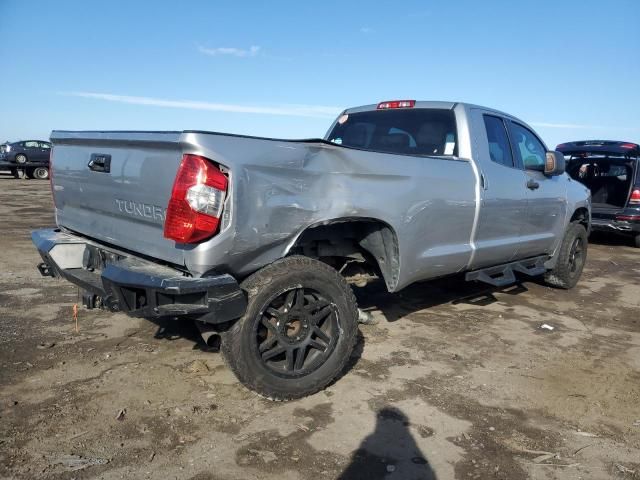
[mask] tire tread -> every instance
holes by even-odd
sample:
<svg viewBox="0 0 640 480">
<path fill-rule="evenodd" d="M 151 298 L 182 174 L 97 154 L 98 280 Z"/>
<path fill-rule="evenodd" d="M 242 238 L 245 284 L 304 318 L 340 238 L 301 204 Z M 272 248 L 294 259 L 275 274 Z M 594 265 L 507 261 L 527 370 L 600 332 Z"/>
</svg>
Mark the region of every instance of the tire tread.
<svg viewBox="0 0 640 480">
<path fill-rule="evenodd" d="M 285 277 L 293 271 L 300 270 L 306 271 L 320 269 L 330 276 L 341 288 L 345 294 L 345 299 L 349 307 L 355 314 L 355 318 L 346 325 L 342 326 L 344 339 L 347 343 L 347 351 L 352 353 L 357 337 L 357 301 L 351 288 L 342 276 L 333 268 L 317 260 L 302 256 L 290 256 L 278 260 L 253 274 L 241 283 L 241 287 L 247 294 L 249 304 L 257 292 L 265 288 L 277 278 Z M 241 352 L 240 340 L 243 323 L 247 319 L 242 317 L 223 333 L 221 350 L 226 363 L 237 377 L 245 386 L 267 399 L 274 401 L 286 401 L 304 397 L 322 390 L 334 380 L 344 369 L 349 359 L 349 355 L 344 355 L 334 369 L 333 373 L 324 380 L 304 390 L 297 390 L 288 394 L 278 390 L 270 389 L 258 381 Z"/>
<path fill-rule="evenodd" d="M 569 263 L 569 256 L 572 243 L 577 236 L 582 236 L 586 256 L 587 242 L 587 233 L 585 228 L 581 223 L 573 222 L 568 227 L 564 238 L 560 246 L 559 255 L 555 268 L 545 274 L 545 282 L 551 286 L 563 289 L 572 289 L 580 278 L 580 273 L 576 278 L 572 278 Z"/>
</svg>

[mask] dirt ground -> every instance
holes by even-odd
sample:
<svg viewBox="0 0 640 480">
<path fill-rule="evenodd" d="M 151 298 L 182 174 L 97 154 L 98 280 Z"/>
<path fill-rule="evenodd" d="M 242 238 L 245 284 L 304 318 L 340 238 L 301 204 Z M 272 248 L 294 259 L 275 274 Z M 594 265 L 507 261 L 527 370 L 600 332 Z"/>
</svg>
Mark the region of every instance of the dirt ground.
<svg viewBox="0 0 640 480">
<path fill-rule="evenodd" d="M 79 312 L 79 330 L 76 334 L 71 310 L 78 297 L 77 289 L 64 281 L 41 277 L 34 266 L 40 261 L 30 241 L 29 230 L 54 225 L 48 183 L 0 177 L 0 478 L 122 479 L 146 478 L 189 479 L 469 479 L 640 479 L 640 253 L 624 238 L 597 237 L 590 246 L 588 264 L 579 287 L 566 293 L 529 281 L 502 292 L 455 280 L 415 285 L 396 295 L 387 294 L 379 284 L 357 290 L 360 304 L 380 320 L 378 325 L 362 326 L 358 348 L 345 375 L 326 390 L 308 398 L 290 403 L 273 403 L 254 395 L 236 381 L 218 354 L 205 349 L 193 325 L 183 321 L 152 322 L 96 310 Z"/>
</svg>

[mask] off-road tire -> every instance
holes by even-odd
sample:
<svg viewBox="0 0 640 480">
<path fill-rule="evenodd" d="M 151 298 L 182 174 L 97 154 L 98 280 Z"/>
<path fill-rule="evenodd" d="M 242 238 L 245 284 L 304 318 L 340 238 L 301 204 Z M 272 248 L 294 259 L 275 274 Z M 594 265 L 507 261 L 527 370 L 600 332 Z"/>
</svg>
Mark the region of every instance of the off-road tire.
<svg viewBox="0 0 640 480">
<path fill-rule="evenodd" d="M 248 277 L 241 285 L 247 296 L 248 304 L 245 314 L 226 331 L 222 333 L 222 353 L 228 365 L 243 385 L 269 400 L 284 401 L 305 397 L 323 389 L 343 371 L 350 357 L 356 342 L 358 323 L 358 310 L 356 300 L 351 288 L 340 274 L 334 269 L 319 261 L 301 256 L 291 256 L 279 260 L 267 266 Z M 318 292 L 330 303 L 329 307 L 337 322 L 337 339 L 333 348 L 320 366 L 306 375 L 295 378 L 284 378 L 270 370 L 256 349 L 255 338 L 255 329 L 264 318 L 264 313 L 278 294 L 300 288 L 311 289 Z"/>
<path fill-rule="evenodd" d="M 579 223 L 571 223 L 568 227 L 559 250 L 557 263 L 554 268 L 545 274 L 545 282 L 551 286 L 564 289 L 571 289 L 577 284 L 583 269 L 587 256 L 587 249 L 588 243 L 587 232 L 584 226 Z M 576 241 L 579 244 L 580 252 L 576 257 Z"/>
<path fill-rule="evenodd" d="M 633 239 L 634 244 L 635 248 L 640 248 L 640 233 L 637 234 L 636 233 Z"/>
</svg>

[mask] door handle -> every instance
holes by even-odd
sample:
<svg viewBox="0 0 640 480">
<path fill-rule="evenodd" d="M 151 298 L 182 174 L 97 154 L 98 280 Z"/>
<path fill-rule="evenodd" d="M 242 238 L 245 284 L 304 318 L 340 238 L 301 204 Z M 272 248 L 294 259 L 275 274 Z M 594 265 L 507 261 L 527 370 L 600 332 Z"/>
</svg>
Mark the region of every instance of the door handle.
<svg viewBox="0 0 640 480">
<path fill-rule="evenodd" d="M 90 160 L 88 164 L 89 169 L 96 172 L 110 173 L 111 157 L 110 155 L 102 154 L 97 154 L 93 153 L 95 154 L 91 154 Z"/>
<path fill-rule="evenodd" d="M 529 179 L 526 185 L 528 189 L 534 190 L 539 188 L 540 184 L 534 180 L 533 179 Z"/>
</svg>

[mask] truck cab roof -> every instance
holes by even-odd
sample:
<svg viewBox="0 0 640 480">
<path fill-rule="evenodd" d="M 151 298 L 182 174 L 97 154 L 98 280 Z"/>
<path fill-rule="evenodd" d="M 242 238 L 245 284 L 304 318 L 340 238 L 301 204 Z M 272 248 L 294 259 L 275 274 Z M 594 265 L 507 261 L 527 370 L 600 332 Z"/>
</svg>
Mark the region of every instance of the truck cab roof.
<svg viewBox="0 0 640 480">
<path fill-rule="evenodd" d="M 452 110 L 457 106 L 461 105 L 467 108 L 476 108 L 489 111 L 492 111 L 505 117 L 514 118 L 513 116 L 495 109 L 473 104 L 463 102 L 445 101 L 438 101 L 426 100 L 422 101 L 416 100 L 390 100 L 375 104 L 371 104 L 353 107 L 345 109 L 342 113 L 347 114 L 362 112 L 379 110 L 381 105 L 385 103 L 398 102 L 412 102 L 412 106 L 408 108 L 425 109 L 443 109 Z"/>
</svg>

